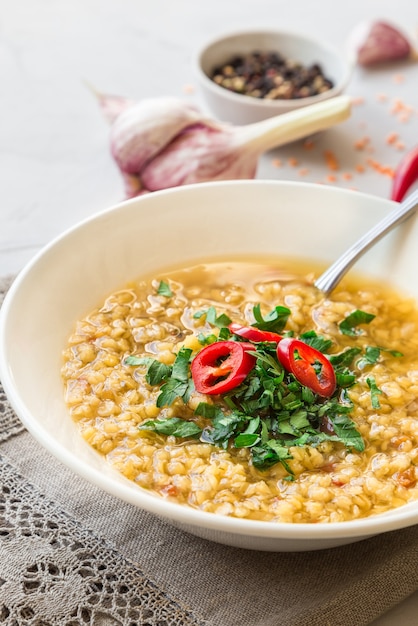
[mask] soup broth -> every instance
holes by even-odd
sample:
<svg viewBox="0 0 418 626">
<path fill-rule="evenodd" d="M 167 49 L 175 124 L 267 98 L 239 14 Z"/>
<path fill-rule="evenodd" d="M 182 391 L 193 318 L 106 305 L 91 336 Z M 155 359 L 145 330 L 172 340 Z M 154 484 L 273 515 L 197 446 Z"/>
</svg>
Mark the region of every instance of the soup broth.
<svg viewBox="0 0 418 626">
<path fill-rule="evenodd" d="M 347 279 L 327 298 L 313 286 L 315 268 L 291 261 L 254 259 L 251 263 L 238 260 L 199 263 L 192 267 L 177 268 L 153 277 L 140 278 L 108 296 L 93 312 L 78 321 L 65 350 L 62 372 L 67 406 L 84 439 L 116 469 L 139 486 L 184 505 L 217 514 L 257 520 L 297 523 L 341 522 L 384 512 L 418 498 L 418 418 L 418 314 L 415 302 L 381 284 L 365 279 Z M 196 391 L 189 365 L 203 349 L 220 341 L 252 342 L 227 330 L 230 322 L 245 328 L 274 328 L 275 318 L 286 309 L 290 310 L 278 335 L 299 340 L 321 350 L 337 372 L 337 386 L 330 396 L 313 395 L 312 389 L 277 362 L 275 342 L 253 342 L 253 366 L 240 396 L 235 389 L 225 394 L 203 394 Z M 350 351 L 351 357 L 343 367 L 335 357 Z M 280 409 L 274 413 L 269 402 L 279 405 Z M 283 380 L 291 383 L 284 391 Z"/>
</svg>

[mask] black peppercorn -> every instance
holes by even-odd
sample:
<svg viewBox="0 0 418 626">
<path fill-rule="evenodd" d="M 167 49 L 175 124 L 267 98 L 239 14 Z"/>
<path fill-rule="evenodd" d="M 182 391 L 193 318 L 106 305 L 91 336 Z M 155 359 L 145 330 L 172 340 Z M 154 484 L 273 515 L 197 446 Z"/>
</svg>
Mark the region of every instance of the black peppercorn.
<svg viewBox="0 0 418 626">
<path fill-rule="evenodd" d="M 292 59 L 286 59 L 276 51 L 264 52 L 256 50 L 246 55 L 237 55 L 223 65 L 215 68 L 210 77 L 217 84 L 233 92 L 262 99 L 298 99 L 317 95 L 332 88 L 334 84 L 329 78 L 324 76 L 321 66 L 317 62 L 307 67 Z"/>
</svg>

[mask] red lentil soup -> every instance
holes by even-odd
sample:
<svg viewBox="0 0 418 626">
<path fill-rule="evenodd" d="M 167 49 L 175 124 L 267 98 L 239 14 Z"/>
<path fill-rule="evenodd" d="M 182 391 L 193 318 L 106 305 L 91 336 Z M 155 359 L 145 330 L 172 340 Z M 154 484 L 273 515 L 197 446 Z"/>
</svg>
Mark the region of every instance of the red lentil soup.
<svg viewBox="0 0 418 626">
<path fill-rule="evenodd" d="M 84 439 L 118 471 L 138 485 L 184 505 L 221 515 L 265 521 L 308 523 L 346 521 L 381 513 L 418 498 L 418 314 L 415 302 L 388 287 L 365 278 L 347 279 L 327 298 L 314 287 L 312 265 L 272 259 L 247 262 L 239 260 L 198 263 L 191 267 L 173 269 L 152 277 L 142 277 L 108 296 L 96 309 L 78 321 L 64 351 L 63 377 L 66 404 Z M 206 366 L 217 372 L 214 385 L 227 379 L 233 384 L 225 393 L 200 392 L 196 376 L 202 377 Z M 247 360 L 243 380 L 236 378 L 235 364 L 228 370 L 230 343 Z M 293 368 L 277 355 L 288 345 L 295 346 Z M 318 395 L 315 384 L 327 372 L 334 377 L 329 387 Z M 212 354 L 216 357 L 202 366 L 194 359 Z M 225 348 L 228 357 L 218 357 L 220 348 Z M 302 366 L 309 369 L 309 377 L 300 374 Z M 247 329 L 243 335 L 232 331 Z"/>
</svg>

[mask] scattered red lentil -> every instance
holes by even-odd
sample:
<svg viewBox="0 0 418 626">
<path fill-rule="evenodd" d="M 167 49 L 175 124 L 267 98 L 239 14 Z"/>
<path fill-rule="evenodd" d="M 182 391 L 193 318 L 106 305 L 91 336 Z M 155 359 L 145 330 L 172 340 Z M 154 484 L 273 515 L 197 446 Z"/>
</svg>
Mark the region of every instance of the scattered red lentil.
<svg viewBox="0 0 418 626">
<path fill-rule="evenodd" d="M 390 113 L 397 116 L 400 122 L 407 122 L 414 111 L 413 107 L 409 106 L 399 99 L 395 99 L 391 108 Z"/>
<path fill-rule="evenodd" d="M 366 136 L 354 142 L 354 146 L 356 150 L 364 150 L 370 141 L 370 138 Z"/>
<path fill-rule="evenodd" d="M 364 157 L 369 156 L 363 163 L 357 163 L 352 170 L 341 173 L 340 181 L 352 181 L 356 174 L 362 174 L 369 168 L 382 175 L 394 179 L 395 169 L 371 157 L 375 150 L 370 137 L 364 134 L 352 144 L 356 150 L 365 152 Z M 398 122 L 408 122 L 412 115 L 418 114 L 418 110 L 407 104 L 399 98 L 391 98 L 385 93 L 379 92 L 375 97 L 378 102 L 389 103 L 388 111 L 390 115 L 395 116 Z M 330 172 L 323 181 L 317 181 L 318 184 L 337 183 L 339 178 L 333 173 L 340 170 L 340 165 L 335 153 L 330 149 L 322 151 L 327 168 Z M 400 133 L 394 130 L 387 133 L 384 142 L 389 146 L 398 151 L 404 151 L 406 147 L 404 142 L 400 138 Z M 305 167 L 300 167 L 300 160 L 295 157 L 289 157 L 286 164 L 291 167 L 299 167 L 298 175 L 302 177 L 310 174 L 310 170 Z M 315 140 L 308 138 L 303 141 L 302 146 L 303 150 L 311 150 L 316 147 Z M 359 105 L 365 102 L 364 97 L 355 97 L 351 99 L 352 105 Z M 401 84 L 405 79 L 404 75 L 399 74 L 392 77 L 392 81 Z M 360 132 L 366 133 L 367 123 L 363 121 L 357 121 L 358 129 L 364 129 Z M 279 159 L 273 159 L 272 164 L 276 167 L 281 167 L 285 164 Z M 347 189 L 358 190 L 353 185 Z"/>
<path fill-rule="evenodd" d="M 399 135 L 395 132 L 391 132 L 386 138 L 386 143 L 390 145 L 395 144 L 398 139 Z"/>
<path fill-rule="evenodd" d="M 397 113 L 404 110 L 404 103 L 399 99 L 395 99 L 392 105 L 392 107 L 390 111 L 392 113 Z"/>
<path fill-rule="evenodd" d="M 367 161 L 367 164 L 380 174 L 388 176 L 391 178 L 395 177 L 394 176 L 394 169 L 388 166 L 386 166 L 380 163 L 379 162 L 369 158 Z"/>
<path fill-rule="evenodd" d="M 337 177 L 334 175 L 328 175 L 326 178 L 327 182 L 335 182 L 337 181 Z"/>
<path fill-rule="evenodd" d="M 398 120 L 403 123 L 406 122 L 408 122 L 410 118 L 410 114 L 406 113 L 401 113 L 403 114 L 399 115 Z"/>
<path fill-rule="evenodd" d="M 310 139 L 306 139 L 303 144 L 303 148 L 306 150 L 310 150 L 314 148 L 315 146 L 314 142 Z"/>
<path fill-rule="evenodd" d="M 339 169 L 339 164 L 336 155 L 330 150 L 325 150 L 324 152 L 324 156 L 328 169 L 332 170 L 333 171 L 338 171 Z"/>
</svg>

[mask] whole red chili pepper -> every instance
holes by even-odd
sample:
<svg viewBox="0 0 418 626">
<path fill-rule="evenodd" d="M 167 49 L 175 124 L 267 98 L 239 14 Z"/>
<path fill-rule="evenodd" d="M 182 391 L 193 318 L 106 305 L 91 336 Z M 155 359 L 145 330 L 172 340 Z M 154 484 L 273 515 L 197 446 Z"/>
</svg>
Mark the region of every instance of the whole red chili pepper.
<svg viewBox="0 0 418 626">
<path fill-rule="evenodd" d="M 228 327 L 232 333 L 245 338 L 251 341 L 258 342 L 271 342 L 278 343 L 282 338 L 282 336 L 276 333 L 269 331 L 264 331 L 252 326 L 242 326 L 236 323 L 230 323 Z"/>
<path fill-rule="evenodd" d="M 243 382 L 255 364 L 255 357 L 250 353 L 256 350 L 254 345 L 246 342 L 226 341 L 219 341 L 205 347 L 196 355 L 191 364 L 191 372 L 196 390 L 200 393 L 211 395 L 225 393 L 235 388 Z"/>
<path fill-rule="evenodd" d="M 334 369 L 328 358 L 324 354 L 300 340 L 289 338 L 285 338 L 277 345 L 277 355 L 279 360 L 285 369 L 293 374 L 298 381 L 303 385 L 310 388 L 313 392 L 323 397 L 331 397 L 336 387 L 336 377 Z"/>
<path fill-rule="evenodd" d="M 412 185 L 418 178 L 418 146 L 406 154 L 401 161 L 395 171 L 391 193 L 391 199 L 398 202 L 401 202 L 407 192 Z"/>
</svg>

